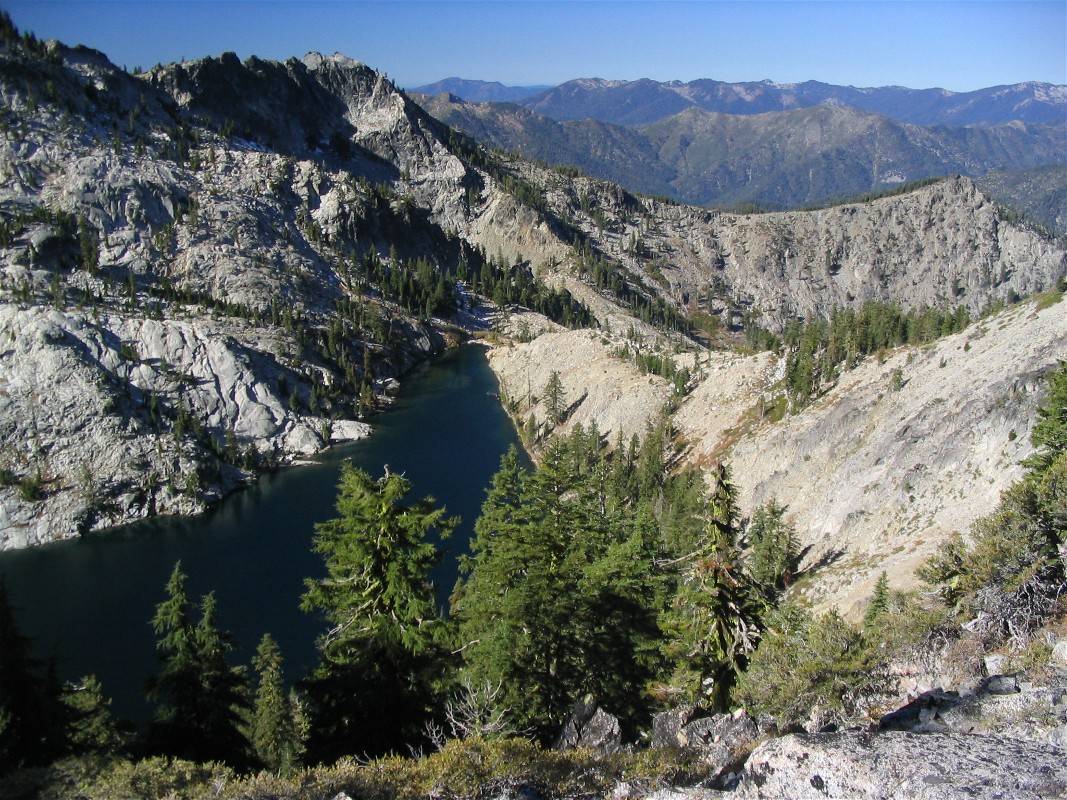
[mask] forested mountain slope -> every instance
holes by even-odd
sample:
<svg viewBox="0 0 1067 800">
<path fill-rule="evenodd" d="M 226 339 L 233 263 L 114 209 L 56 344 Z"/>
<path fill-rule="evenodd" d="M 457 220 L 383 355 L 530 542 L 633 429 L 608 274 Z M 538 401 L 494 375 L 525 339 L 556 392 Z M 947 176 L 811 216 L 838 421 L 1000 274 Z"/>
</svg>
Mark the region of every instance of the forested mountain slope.
<svg viewBox="0 0 1067 800">
<path fill-rule="evenodd" d="M 768 80 L 732 83 L 706 79 L 662 82 L 646 79 L 630 81 L 583 78 L 566 82 L 525 100 L 524 106 L 558 120 L 591 118 L 619 124 L 638 125 L 656 121 L 690 108 L 729 114 L 755 114 L 815 106 L 829 101 L 919 125 L 993 125 L 1016 121 L 1040 124 L 1061 124 L 1067 120 L 1067 87 L 1048 83 L 1030 82 L 985 88 L 967 92 L 954 92 L 938 88 L 916 89 L 894 86 L 861 88 L 828 84 L 814 81 L 781 85 Z"/>
<path fill-rule="evenodd" d="M 719 113 L 694 106 L 647 124 L 628 127 L 593 118 L 556 120 L 517 104 L 464 102 L 451 94 L 419 97 L 424 107 L 438 119 L 486 144 L 554 164 L 567 164 L 642 193 L 667 195 L 684 202 L 725 206 L 747 202 L 770 208 L 795 207 L 858 194 L 904 182 L 956 173 L 978 176 L 995 169 L 1020 169 L 1062 161 L 1067 147 L 1067 125 L 1013 123 L 982 127 L 922 127 L 843 105 L 831 104 L 748 115 Z"/>
</svg>

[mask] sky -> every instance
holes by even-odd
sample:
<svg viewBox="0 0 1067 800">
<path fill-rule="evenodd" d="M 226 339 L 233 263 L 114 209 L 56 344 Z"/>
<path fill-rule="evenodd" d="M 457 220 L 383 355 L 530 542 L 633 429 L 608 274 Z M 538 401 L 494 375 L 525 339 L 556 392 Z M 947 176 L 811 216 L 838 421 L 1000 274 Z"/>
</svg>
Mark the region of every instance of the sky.
<svg viewBox="0 0 1067 800">
<path fill-rule="evenodd" d="M 1030 80 L 1067 84 L 1067 2 L 921 2 L 917 0 L 822 2 L 372 2 L 161 0 L 138 2 L 87 0 L 0 0 L 21 30 L 103 50 L 116 64 L 133 67 L 235 51 L 240 57 L 287 58 L 313 50 L 344 53 L 388 74 L 396 83 L 409 88 L 450 76 L 499 81 L 512 85 L 557 84 L 575 77 L 748 80 L 795 82 L 811 79 L 858 86 L 900 85 L 921 88 L 936 86 L 958 91 Z"/>
</svg>

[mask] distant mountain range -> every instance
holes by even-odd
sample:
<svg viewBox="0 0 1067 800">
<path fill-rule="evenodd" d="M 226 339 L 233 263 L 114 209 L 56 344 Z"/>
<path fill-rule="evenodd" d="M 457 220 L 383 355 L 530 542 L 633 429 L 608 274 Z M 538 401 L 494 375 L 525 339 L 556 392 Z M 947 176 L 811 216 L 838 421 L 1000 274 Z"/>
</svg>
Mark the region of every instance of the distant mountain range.
<svg viewBox="0 0 1067 800">
<path fill-rule="evenodd" d="M 517 102 L 544 92 L 552 87 L 548 85 L 526 86 L 510 86 L 494 81 L 468 80 L 456 77 L 449 77 L 433 83 L 409 89 L 413 93 L 430 94 L 449 93 L 473 102 Z"/>
<path fill-rule="evenodd" d="M 979 176 L 994 170 L 1026 169 L 1067 160 L 1067 126 L 1019 122 L 969 127 L 919 126 L 832 102 L 805 108 L 748 115 L 718 113 L 691 106 L 647 125 L 627 126 L 601 121 L 610 108 L 591 103 L 586 110 L 595 118 L 558 121 L 527 107 L 542 108 L 561 87 L 528 100 L 524 105 L 466 102 L 452 93 L 418 98 L 431 115 L 487 144 L 554 164 L 568 164 L 646 194 L 664 194 L 690 203 L 724 205 L 754 203 L 767 207 L 794 207 L 852 195 L 923 178 L 955 173 Z M 623 96 L 608 94 L 600 97 L 621 101 Z M 621 106 L 613 116 L 625 116 Z"/>
<path fill-rule="evenodd" d="M 1067 165 L 1060 164 L 1019 171 L 996 171 L 979 178 L 977 182 L 981 189 L 995 199 L 1023 213 L 1027 218 L 1039 222 L 1059 236 L 1067 237 Z"/>
<path fill-rule="evenodd" d="M 661 82 L 648 79 L 626 81 L 585 78 L 572 80 L 554 87 L 508 87 L 498 83 L 450 78 L 410 90 L 428 95 L 447 92 L 472 102 L 516 102 L 555 120 L 592 119 L 622 125 L 639 125 L 654 122 L 693 108 L 713 112 L 746 115 L 811 107 L 834 102 L 911 124 L 964 126 L 1004 124 L 1016 120 L 1032 124 L 1067 124 L 1067 86 L 1036 82 L 990 87 L 968 92 L 954 92 L 939 88 L 917 89 L 896 86 L 861 88 L 810 81 L 792 84 L 767 81 L 731 83 L 708 79 Z"/>
</svg>

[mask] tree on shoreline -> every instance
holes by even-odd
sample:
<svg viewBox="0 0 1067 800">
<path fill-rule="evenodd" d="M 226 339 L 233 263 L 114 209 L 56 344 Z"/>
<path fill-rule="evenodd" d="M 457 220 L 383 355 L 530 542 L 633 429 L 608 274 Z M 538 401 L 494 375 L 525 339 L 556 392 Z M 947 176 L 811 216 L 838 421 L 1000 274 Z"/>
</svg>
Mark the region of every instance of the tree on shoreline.
<svg viewBox="0 0 1067 800">
<path fill-rule="evenodd" d="M 337 517 L 317 525 L 313 548 L 325 558 L 326 578 L 308 579 L 301 605 L 306 612 L 321 613 L 329 627 L 319 640 L 321 663 L 307 684 L 314 720 L 311 748 L 317 758 L 329 758 L 353 752 L 381 753 L 399 749 L 421 737 L 423 724 L 430 717 L 446 651 L 446 626 L 440 614 L 430 576 L 441 555 L 429 536 L 434 530 L 444 539 L 459 522 L 427 497 L 409 504 L 404 501 L 412 485 L 405 477 L 388 472 L 376 480 L 364 471 L 345 463 L 338 486 Z M 390 723 L 368 731 L 365 720 Z"/>
</svg>

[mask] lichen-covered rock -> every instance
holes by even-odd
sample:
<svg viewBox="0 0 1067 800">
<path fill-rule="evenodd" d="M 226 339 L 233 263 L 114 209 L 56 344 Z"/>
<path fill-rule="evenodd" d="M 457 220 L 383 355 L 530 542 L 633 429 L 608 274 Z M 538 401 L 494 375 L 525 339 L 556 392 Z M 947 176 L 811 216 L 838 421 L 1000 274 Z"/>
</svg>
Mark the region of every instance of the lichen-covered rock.
<svg viewBox="0 0 1067 800">
<path fill-rule="evenodd" d="M 622 747 L 620 723 L 618 719 L 597 706 L 592 695 L 585 695 L 576 702 L 555 744 L 556 749 L 586 748 L 610 754 L 616 752 Z"/>
<path fill-rule="evenodd" d="M 655 748 L 682 747 L 686 744 L 681 737 L 682 730 L 692 719 L 696 711 L 695 707 L 688 705 L 683 705 L 672 709 L 654 714 L 652 723 L 651 740 L 650 745 Z"/>
<path fill-rule="evenodd" d="M 739 789 L 732 795 L 739 800 L 954 800 L 1048 800 L 1067 796 L 1067 753 L 1054 747 L 995 736 L 971 736 L 949 733 L 920 734 L 897 732 L 865 733 L 851 731 L 839 733 L 785 736 L 760 745 L 748 759 Z"/>
</svg>

